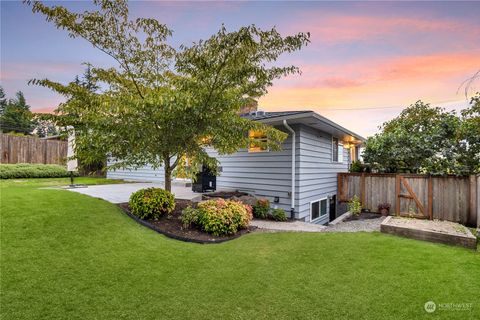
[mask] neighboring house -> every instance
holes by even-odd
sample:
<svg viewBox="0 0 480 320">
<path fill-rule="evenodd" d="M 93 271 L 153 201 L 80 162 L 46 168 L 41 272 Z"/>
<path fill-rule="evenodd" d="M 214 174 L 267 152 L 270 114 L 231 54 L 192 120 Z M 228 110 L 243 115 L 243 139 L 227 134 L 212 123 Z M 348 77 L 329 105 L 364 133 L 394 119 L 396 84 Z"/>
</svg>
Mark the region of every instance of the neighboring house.
<svg viewBox="0 0 480 320">
<path fill-rule="evenodd" d="M 243 116 L 270 125 L 288 134 L 288 138 L 283 142 L 281 151 L 270 151 L 255 147 L 240 150 L 232 155 L 219 155 L 213 150 L 208 151 L 220 161 L 220 174 L 217 178 L 217 189 L 226 189 L 250 192 L 256 196 L 269 199 L 272 205 L 282 208 L 293 214 L 294 218 L 310 222 L 325 224 L 340 214 L 336 199 L 337 187 L 337 172 L 348 172 L 350 163 L 358 158 L 359 147 L 365 139 L 312 111 L 271 112 L 255 111 Z M 135 170 L 118 170 L 107 174 L 107 178 L 163 182 L 163 171 L 145 167 Z M 259 139 L 267 139 L 259 133 L 250 132 L 252 138 Z M 292 151 L 292 141 L 295 145 Z"/>
</svg>

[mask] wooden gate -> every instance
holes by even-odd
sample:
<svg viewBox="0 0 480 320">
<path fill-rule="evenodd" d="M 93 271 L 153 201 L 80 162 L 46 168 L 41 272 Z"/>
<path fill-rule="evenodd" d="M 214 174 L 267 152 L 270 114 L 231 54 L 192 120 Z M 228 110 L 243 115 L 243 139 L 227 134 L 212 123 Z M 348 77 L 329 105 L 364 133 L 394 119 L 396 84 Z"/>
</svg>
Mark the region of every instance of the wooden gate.
<svg viewBox="0 0 480 320">
<path fill-rule="evenodd" d="M 477 213 L 479 209 L 476 193 L 478 177 L 472 176 L 434 176 L 415 174 L 385 174 L 363 173 L 338 173 L 338 198 L 340 202 L 347 202 L 356 195 L 360 198 L 363 207 L 375 212 L 379 203 L 389 203 L 391 207 L 390 212 L 400 215 L 421 218 L 447 220 L 475 226 L 478 220 Z"/>
<path fill-rule="evenodd" d="M 414 176 L 410 176 L 396 175 L 396 181 L 395 194 L 396 198 L 395 211 L 399 213 L 402 216 L 408 216 L 418 218 L 426 218 L 433 219 L 432 208 L 433 208 L 432 177 Z"/>
</svg>

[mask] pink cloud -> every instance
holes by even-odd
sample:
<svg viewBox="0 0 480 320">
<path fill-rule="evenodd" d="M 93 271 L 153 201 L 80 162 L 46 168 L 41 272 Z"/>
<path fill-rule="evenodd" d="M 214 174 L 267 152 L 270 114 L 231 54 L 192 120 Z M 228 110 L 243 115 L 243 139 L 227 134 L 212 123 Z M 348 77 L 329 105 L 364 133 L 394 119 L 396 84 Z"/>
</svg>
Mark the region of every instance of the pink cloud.
<svg viewBox="0 0 480 320">
<path fill-rule="evenodd" d="M 458 100 L 457 89 L 462 82 L 480 68 L 480 50 L 462 53 L 448 53 L 417 56 L 411 56 L 360 61 L 331 65 L 302 65 L 303 75 L 279 80 L 259 102 L 262 107 L 273 108 L 284 107 L 288 109 L 301 107 L 318 108 L 340 108 L 373 107 L 393 105 L 407 105 L 421 99 L 432 102 Z"/>
<path fill-rule="evenodd" d="M 64 76 L 67 75 L 73 79 L 74 74 L 83 73 L 84 66 L 78 63 L 56 62 L 42 62 L 33 62 L 11 63 L 2 65 L 2 70 L 0 77 L 1 81 L 10 80 L 23 80 L 27 81 L 32 78 L 37 77 L 42 78 L 49 77 L 53 79 L 58 78 L 58 75 Z"/>
<path fill-rule="evenodd" d="M 327 87 L 338 88 L 349 87 L 353 87 L 362 85 L 362 82 L 357 80 L 339 77 L 334 77 L 330 78 L 327 78 L 322 81 L 323 85 Z"/>
<path fill-rule="evenodd" d="M 450 77 L 475 71 L 480 68 L 480 51 L 451 53 L 442 53 L 426 55 L 406 56 L 386 58 L 357 60 L 349 62 L 341 62 L 333 64 L 299 64 L 303 74 L 289 77 L 281 80 L 277 82 L 277 86 L 283 87 L 310 88 L 329 88 L 358 87 L 373 83 L 389 81 L 402 80 L 413 82 L 428 79 L 429 81 L 443 77 Z"/>
<path fill-rule="evenodd" d="M 480 34 L 477 26 L 464 22 L 441 19 L 406 17 L 391 17 L 368 15 L 350 15 L 322 16 L 322 12 L 302 12 L 299 19 L 295 19 L 294 22 L 283 28 L 285 32 L 290 33 L 302 31 L 310 31 L 313 42 L 320 42 L 324 44 L 332 44 L 371 40 L 375 39 L 389 41 L 392 36 L 399 36 L 412 35 L 411 41 L 420 34 L 436 34 L 443 37 L 445 33 L 454 34 L 473 40 L 477 38 Z"/>
</svg>

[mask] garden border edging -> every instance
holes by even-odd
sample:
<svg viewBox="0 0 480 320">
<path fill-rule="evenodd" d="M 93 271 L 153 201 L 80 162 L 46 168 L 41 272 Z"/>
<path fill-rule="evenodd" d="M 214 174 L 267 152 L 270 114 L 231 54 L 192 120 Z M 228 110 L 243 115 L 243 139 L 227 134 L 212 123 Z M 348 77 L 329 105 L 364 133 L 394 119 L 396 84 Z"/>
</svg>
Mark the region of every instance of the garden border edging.
<svg viewBox="0 0 480 320">
<path fill-rule="evenodd" d="M 154 225 L 151 224 L 146 221 L 139 218 L 134 215 L 122 206 L 118 205 L 116 206 L 121 209 L 126 215 L 141 225 L 150 229 L 169 238 L 185 242 L 195 243 L 202 244 L 216 244 L 225 242 L 237 239 L 244 234 L 237 234 L 225 239 L 213 240 L 201 240 L 188 238 L 180 236 L 161 230 Z"/>
</svg>

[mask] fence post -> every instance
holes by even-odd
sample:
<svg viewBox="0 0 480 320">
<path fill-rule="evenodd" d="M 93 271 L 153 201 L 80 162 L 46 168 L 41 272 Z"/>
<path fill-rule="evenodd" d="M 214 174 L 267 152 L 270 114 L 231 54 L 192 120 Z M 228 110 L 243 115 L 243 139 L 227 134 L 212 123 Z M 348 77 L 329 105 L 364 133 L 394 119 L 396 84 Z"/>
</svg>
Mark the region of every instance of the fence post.
<svg viewBox="0 0 480 320">
<path fill-rule="evenodd" d="M 364 207 L 366 203 L 365 198 L 366 198 L 365 189 L 365 173 L 362 172 L 361 177 L 361 199 L 362 207 Z"/>
<path fill-rule="evenodd" d="M 478 186 L 476 181 L 477 179 L 475 175 L 470 175 L 469 178 L 469 190 L 468 195 L 469 201 L 468 212 L 467 223 L 471 225 L 478 225 L 478 214 L 477 210 L 478 206 L 476 202 L 478 201 L 477 198 L 477 190 Z"/>
<path fill-rule="evenodd" d="M 429 219 L 432 220 L 433 220 L 433 186 L 432 177 L 433 176 L 429 175 L 428 180 L 428 211 Z"/>
<path fill-rule="evenodd" d="M 400 183 L 400 175 L 398 174 L 395 175 L 396 181 L 396 186 L 395 190 L 396 204 L 395 209 L 397 214 L 400 214 L 400 194 L 401 190 Z"/>
</svg>

